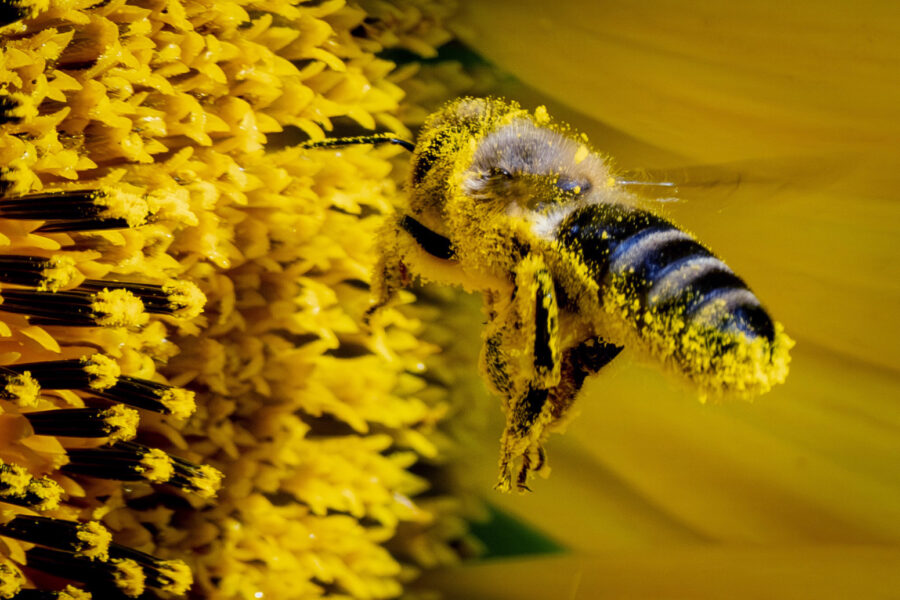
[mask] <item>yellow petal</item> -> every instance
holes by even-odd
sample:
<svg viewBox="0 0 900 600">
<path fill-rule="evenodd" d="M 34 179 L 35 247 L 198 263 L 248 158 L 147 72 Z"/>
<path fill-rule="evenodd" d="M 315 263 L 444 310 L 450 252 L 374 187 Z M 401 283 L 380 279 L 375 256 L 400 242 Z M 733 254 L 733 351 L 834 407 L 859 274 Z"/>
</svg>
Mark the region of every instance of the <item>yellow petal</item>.
<svg viewBox="0 0 900 600">
<path fill-rule="evenodd" d="M 447 597 L 505 600 L 556 598 L 579 600 L 626 598 L 689 598 L 697 600 L 757 600 L 761 598 L 801 600 L 843 600 L 847 598 L 890 598 L 900 585 L 900 551 L 893 547 L 867 546 L 799 546 L 726 548 L 715 546 L 686 548 L 675 545 L 636 552 L 597 553 L 593 555 L 495 561 L 447 570 L 428 576 L 425 582 L 443 591 Z"/>
</svg>

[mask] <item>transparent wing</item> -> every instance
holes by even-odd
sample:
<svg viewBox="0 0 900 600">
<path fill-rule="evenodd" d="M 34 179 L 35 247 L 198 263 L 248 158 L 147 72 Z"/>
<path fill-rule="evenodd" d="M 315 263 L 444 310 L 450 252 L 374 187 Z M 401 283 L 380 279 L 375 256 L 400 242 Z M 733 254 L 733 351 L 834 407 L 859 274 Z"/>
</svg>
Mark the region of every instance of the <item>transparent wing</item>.
<svg viewBox="0 0 900 600">
<path fill-rule="evenodd" d="M 763 160 L 711 165 L 697 165 L 666 169 L 648 169 L 624 171 L 615 176 L 616 183 L 643 200 L 654 203 L 700 202 L 719 205 L 726 204 L 740 191 L 745 191 L 750 188 L 763 193 L 780 189 L 789 182 L 792 187 L 819 186 L 846 168 L 846 159 L 835 157 L 803 157 L 791 159 Z"/>
</svg>

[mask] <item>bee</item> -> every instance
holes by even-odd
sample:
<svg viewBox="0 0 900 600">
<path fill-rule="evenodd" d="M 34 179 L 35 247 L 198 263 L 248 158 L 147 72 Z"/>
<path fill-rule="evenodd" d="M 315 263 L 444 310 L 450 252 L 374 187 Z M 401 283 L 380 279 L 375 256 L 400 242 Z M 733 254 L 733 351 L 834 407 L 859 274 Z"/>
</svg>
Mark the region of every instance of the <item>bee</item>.
<svg viewBox="0 0 900 600">
<path fill-rule="evenodd" d="M 530 476 L 544 469 L 546 438 L 564 424 L 583 383 L 628 347 L 650 357 L 666 370 L 689 381 L 705 395 L 753 397 L 786 380 L 792 342 L 742 279 L 700 242 L 668 220 L 638 206 L 626 183 L 616 179 L 605 159 L 586 145 L 586 138 L 553 121 L 542 107 L 531 113 L 516 104 L 497 99 L 465 98 L 453 101 L 427 119 L 415 144 L 384 138 L 413 150 L 407 184 L 408 204 L 387 221 L 377 238 L 378 259 L 374 274 L 372 316 L 415 279 L 458 286 L 483 295 L 486 319 L 479 367 L 489 388 L 502 399 L 507 422 L 501 439 L 498 490 L 527 490 Z"/>
</svg>

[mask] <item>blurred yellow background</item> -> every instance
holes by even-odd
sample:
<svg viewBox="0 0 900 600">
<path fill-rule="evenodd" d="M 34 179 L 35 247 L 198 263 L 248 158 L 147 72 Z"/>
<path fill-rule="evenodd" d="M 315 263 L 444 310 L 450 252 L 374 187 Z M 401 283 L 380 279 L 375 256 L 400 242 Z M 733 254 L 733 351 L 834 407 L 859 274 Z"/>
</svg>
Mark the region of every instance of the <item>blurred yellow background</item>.
<svg viewBox="0 0 900 600">
<path fill-rule="evenodd" d="M 580 400 L 580 413 L 565 436 L 553 436 L 547 446 L 553 473 L 527 496 L 502 496 L 488 491 L 495 478 L 496 437 L 502 428 L 498 410 L 474 472 L 490 501 L 576 552 L 567 557 L 497 561 L 447 572 L 439 581 L 449 597 L 510 598 L 687 597 L 847 598 L 896 598 L 900 592 L 900 259 L 900 8 L 891 2 L 825 3 L 612 2 L 464 1 L 455 25 L 456 34 L 481 55 L 516 78 L 497 90 L 530 108 L 546 103 L 551 114 L 587 132 L 593 145 L 612 157 L 617 168 L 679 183 L 677 201 L 660 203 L 660 210 L 713 248 L 746 280 L 797 343 L 787 384 L 752 403 L 699 404 L 691 391 L 678 388 L 655 369 L 624 356 L 588 384 Z"/>
</svg>

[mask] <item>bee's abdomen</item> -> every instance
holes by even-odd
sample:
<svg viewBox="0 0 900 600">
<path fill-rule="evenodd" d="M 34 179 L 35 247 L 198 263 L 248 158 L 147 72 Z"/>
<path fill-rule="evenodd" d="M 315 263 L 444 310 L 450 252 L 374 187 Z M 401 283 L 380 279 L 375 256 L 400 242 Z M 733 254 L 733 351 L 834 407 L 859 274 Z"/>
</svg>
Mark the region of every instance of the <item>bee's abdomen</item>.
<svg viewBox="0 0 900 600">
<path fill-rule="evenodd" d="M 742 279 L 704 246 L 671 223 L 647 211 L 616 204 L 594 204 L 577 209 L 561 221 L 554 236 L 570 272 L 562 280 L 571 282 L 567 295 L 575 297 L 587 290 L 596 290 L 598 304 L 582 295 L 577 310 L 599 310 L 595 321 L 597 332 L 615 343 L 640 347 L 699 386 L 703 393 L 735 393 L 746 397 L 761 393 L 784 380 L 788 372 L 789 350 L 794 343 L 770 317 Z"/>
<path fill-rule="evenodd" d="M 602 281 L 604 286 L 611 286 L 615 280 L 625 282 L 643 309 L 666 313 L 680 311 L 688 322 L 697 321 L 724 330 L 739 331 L 751 337 L 762 337 L 771 342 L 774 338 L 774 324 L 756 297 L 742 280 L 726 264 L 689 236 L 670 224 L 636 233 L 623 240 L 610 255 L 608 269 Z"/>
<path fill-rule="evenodd" d="M 728 266 L 692 237 L 664 219 L 645 211 L 620 205 L 599 204 L 587 206 L 573 212 L 561 225 L 557 233 L 559 243 L 581 259 L 600 288 L 601 301 L 607 304 L 616 303 L 627 320 L 639 331 L 655 320 L 658 326 L 660 318 L 679 323 L 678 327 L 695 326 L 724 334 L 742 334 L 750 339 L 761 338 L 773 343 L 776 325 L 747 286 Z"/>
</svg>

